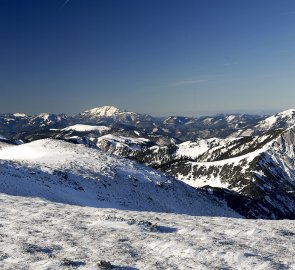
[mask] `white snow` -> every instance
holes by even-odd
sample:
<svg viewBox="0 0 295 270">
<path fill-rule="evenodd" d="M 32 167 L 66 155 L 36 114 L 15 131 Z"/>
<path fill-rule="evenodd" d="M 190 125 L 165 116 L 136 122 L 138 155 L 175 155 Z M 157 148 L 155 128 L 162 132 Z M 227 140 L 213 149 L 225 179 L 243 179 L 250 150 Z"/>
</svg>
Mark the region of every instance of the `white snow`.
<svg viewBox="0 0 295 270">
<path fill-rule="evenodd" d="M 248 167 L 251 161 L 262 153 L 265 152 L 265 153 L 273 151 L 272 148 L 273 141 L 266 144 L 261 148 L 252 152 L 246 154 L 231 158 L 221 160 L 217 161 L 207 162 L 194 162 L 188 161 L 191 167 L 191 172 L 183 176 L 180 172 L 177 176 L 177 180 L 178 179 L 194 187 L 202 187 L 208 185 L 213 187 L 228 188 L 237 191 L 241 190 L 241 186 L 239 189 L 235 188 L 231 188 L 230 183 L 226 181 L 222 181 L 220 174 L 221 170 L 224 166 L 241 166 L 245 171 Z M 205 171 L 214 171 L 214 173 L 206 174 L 197 178 L 193 176 L 194 172 L 197 168 L 201 168 Z M 213 148 L 209 148 L 210 153 L 213 149 L 218 149 L 220 146 Z M 227 140 L 227 139 L 222 141 L 222 145 Z M 189 152 L 186 152 L 187 156 L 189 156 Z M 263 141 L 264 136 L 262 136 L 261 139 Z"/>
<path fill-rule="evenodd" d="M 256 127 L 256 128 L 264 130 L 268 130 L 276 127 L 276 124 L 278 124 L 278 122 L 283 120 L 288 126 L 294 125 L 295 123 L 295 109 L 288 109 L 290 110 L 283 111 L 267 118 L 261 121 Z"/>
<path fill-rule="evenodd" d="M 66 269 L 99 270 L 97 263 L 101 260 L 109 261 L 115 269 L 128 270 L 152 270 L 173 269 L 177 270 L 198 269 L 242 269 L 246 270 L 295 269 L 295 239 L 294 235 L 295 227 L 295 222 L 290 220 L 273 221 L 265 220 L 254 220 L 214 217 L 198 217 L 165 213 L 126 211 L 108 208 L 102 209 L 61 204 L 35 198 L 11 196 L 0 194 L 0 228 L 1 232 L 0 251 L 0 268 L 4 270 L 13 269 L 22 269 L 35 270 L 44 269 L 61 270 Z"/>
<path fill-rule="evenodd" d="M 105 126 L 96 126 L 92 125 L 76 124 L 77 125 L 70 126 L 60 130 L 65 131 L 71 131 L 84 132 L 97 131 L 101 133 L 102 132 L 104 132 L 110 130 L 110 128 Z"/>
<path fill-rule="evenodd" d="M 178 147 L 176 154 L 177 157 L 181 157 L 181 156 L 190 158 L 195 159 L 210 150 L 211 152 L 217 150 L 215 149 L 221 148 L 227 144 L 232 142 L 236 140 L 236 138 L 234 139 L 225 139 L 215 138 L 212 138 L 208 139 L 198 139 L 196 142 L 188 141 L 177 145 Z"/>
<path fill-rule="evenodd" d="M 85 111 L 81 114 L 84 115 L 92 115 L 94 117 L 110 117 L 123 111 L 113 106 L 103 106 L 101 107 L 95 108 L 88 110 Z"/>
<path fill-rule="evenodd" d="M 172 178 L 168 177 L 162 173 L 132 161 L 103 153 L 96 149 L 89 148 L 83 145 L 77 145 L 57 140 L 45 139 L 21 145 L 0 149 L 0 192 L 16 195 L 35 196 L 44 198 L 54 201 L 81 205 L 101 207 L 114 207 L 124 209 L 187 213 L 197 215 L 240 216 L 223 203 L 196 190 Z"/>
<path fill-rule="evenodd" d="M 176 154 L 176 156 L 182 157 L 181 156 L 187 157 L 196 158 L 202 154 L 209 150 L 209 146 L 208 140 L 202 139 L 201 139 L 196 142 L 193 142 L 189 141 L 179 144 L 178 147 Z"/>
<path fill-rule="evenodd" d="M 230 115 L 226 116 L 227 123 L 228 121 L 229 123 L 236 119 L 237 116 L 235 115 Z"/>
<path fill-rule="evenodd" d="M 41 118 L 45 120 L 45 121 L 49 121 L 49 117 L 51 116 L 47 113 L 42 113 L 38 115 L 37 114 L 37 118 Z"/>
<path fill-rule="evenodd" d="M 27 114 L 21 113 L 14 113 L 13 116 L 18 117 L 27 117 Z"/>
<path fill-rule="evenodd" d="M 149 139 L 143 138 L 131 137 L 117 136 L 112 134 L 108 134 L 103 136 L 102 136 L 98 138 L 98 141 L 105 140 L 116 142 L 124 143 L 139 144 L 144 144 L 150 141 Z"/>
</svg>

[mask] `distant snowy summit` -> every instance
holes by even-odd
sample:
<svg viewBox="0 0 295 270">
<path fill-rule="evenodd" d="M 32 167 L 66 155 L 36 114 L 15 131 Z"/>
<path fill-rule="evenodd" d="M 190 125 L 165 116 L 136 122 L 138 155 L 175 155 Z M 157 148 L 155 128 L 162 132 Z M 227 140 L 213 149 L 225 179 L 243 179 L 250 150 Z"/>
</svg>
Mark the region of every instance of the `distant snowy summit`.
<svg viewBox="0 0 295 270">
<path fill-rule="evenodd" d="M 87 110 L 81 113 L 80 114 L 80 115 L 87 116 L 91 118 L 102 117 L 111 117 L 119 114 L 122 113 L 127 112 L 124 110 L 122 110 L 116 107 L 112 106 L 101 106 L 103 107 L 99 107 Z"/>
<path fill-rule="evenodd" d="M 234 133 L 234 136 L 245 136 L 258 135 L 262 134 L 267 131 L 282 128 L 287 128 L 291 127 L 295 125 L 295 109 L 289 109 L 284 111 L 283 111 L 273 115 L 261 120 L 255 125 L 246 129 L 238 131 L 239 132 Z"/>
<path fill-rule="evenodd" d="M 85 121 L 91 123 L 95 123 L 95 121 L 105 120 L 106 121 L 111 121 L 116 120 L 117 123 L 126 124 L 134 124 L 134 123 L 138 124 L 142 121 L 152 121 L 153 118 L 149 115 L 132 112 L 125 110 L 123 110 L 113 106 L 103 106 L 101 107 L 93 108 L 80 113 L 73 117 L 78 121 Z"/>
<path fill-rule="evenodd" d="M 264 120 L 261 121 L 257 126 L 258 129 L 266 130 L 270 129 L 279 128 L 284 128 L 289 127 L 295 124 L 295 109 L 290 109 L 281 112 L 269 117 Z"/>
</svg>

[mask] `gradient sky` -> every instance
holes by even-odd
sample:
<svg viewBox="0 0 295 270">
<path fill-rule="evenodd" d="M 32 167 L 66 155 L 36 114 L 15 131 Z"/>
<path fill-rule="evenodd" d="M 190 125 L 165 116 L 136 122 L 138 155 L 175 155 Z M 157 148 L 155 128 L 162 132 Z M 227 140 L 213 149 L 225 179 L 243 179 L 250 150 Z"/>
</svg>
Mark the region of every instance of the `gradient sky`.
<svg viewBox="0 0 295 270">
<path fill-rule="evenodd" d="M 214 0 L 69 0 L 0 0 L 0 112 L 21 112 L 30 113 L 51 112 L 75 114 L 86 109 L 103 105 L 113 105 L 128 110 L 156 115 L 177 114 L 190 115 L 223 112 L 264 112 L 277 111 L 295 107 L 295 0 Z"/>
</svg>

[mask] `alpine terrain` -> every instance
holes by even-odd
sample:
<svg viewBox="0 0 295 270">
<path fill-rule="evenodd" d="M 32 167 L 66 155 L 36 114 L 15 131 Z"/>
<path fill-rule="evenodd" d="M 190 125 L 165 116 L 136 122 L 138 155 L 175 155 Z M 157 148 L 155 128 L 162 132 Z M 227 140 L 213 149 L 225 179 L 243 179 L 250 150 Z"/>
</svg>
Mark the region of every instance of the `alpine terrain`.
<svg viewBox="0 0 295 270">
<path fill-rule="evenodd" d="M 9 113 L 0 115 L 0 205 L 1 209 L 0 226 L 1 235 L 0 250 L 0 269 L 192 269 L 295 269 L 294 252 L 290 247 L 294 246 L 295 189 L 295 110 L 289 110 L 273 115 L 221 114 L 213 116 L 191 117 L 176 116 L 158 117 L 122 110 L 112 106 L 105 106 L 87 110 L 74 116 L 44 113 L 37 115 L 29 115 L 22 113 Z"/>
</svg>

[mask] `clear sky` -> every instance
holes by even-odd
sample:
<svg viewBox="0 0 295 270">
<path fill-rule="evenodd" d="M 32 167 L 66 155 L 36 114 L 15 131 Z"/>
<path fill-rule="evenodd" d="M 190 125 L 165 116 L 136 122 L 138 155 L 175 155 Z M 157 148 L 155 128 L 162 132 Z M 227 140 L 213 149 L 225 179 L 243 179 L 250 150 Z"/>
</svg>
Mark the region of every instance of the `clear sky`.
<svg viewBox="0 0 295 270">
<path fill-rule="evenodd" d="M 277 111 L 295 107 L 295 0 L 118 0 L 0 0 L 0 112 L 24 112 L 29 113 L 52 112 L 62 112 L 74 114 L 89 108 L 105 105 L 113 105 L 124 109 L 156 115 L 173 114 L 206 114 L 220 112 L 260 112 Z"/>
</svg>

